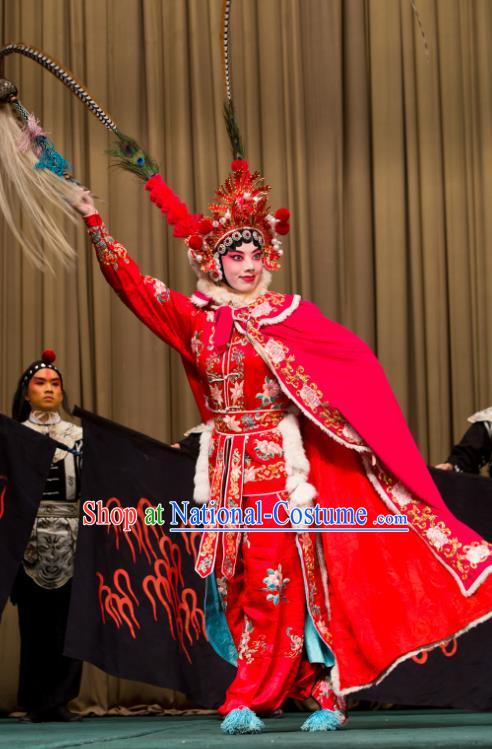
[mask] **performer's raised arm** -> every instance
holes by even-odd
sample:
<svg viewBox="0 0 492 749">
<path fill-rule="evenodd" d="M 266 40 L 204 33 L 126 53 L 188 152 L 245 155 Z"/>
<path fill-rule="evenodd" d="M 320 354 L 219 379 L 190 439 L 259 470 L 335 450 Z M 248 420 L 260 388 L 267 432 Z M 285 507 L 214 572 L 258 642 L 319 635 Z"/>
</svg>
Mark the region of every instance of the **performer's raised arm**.
<svg viewBox="0 0 492 749">
<path fill-rule="evenodd" d="M 176 291 L 170 290 L 164 282 L 151 276 L 142 274 L 138 266 L 123 246 L 111 236 L 100 215 L 96 209 L 89 191 L 84 190 L 73 207 L 83 216 L 103 274 L 108 282 L 124 302 L 152 331 L 186 358 L 191 359 L 189 343 L 191 337 L 190 318 L 194 306 L 187 297 Z"/>
</svg>

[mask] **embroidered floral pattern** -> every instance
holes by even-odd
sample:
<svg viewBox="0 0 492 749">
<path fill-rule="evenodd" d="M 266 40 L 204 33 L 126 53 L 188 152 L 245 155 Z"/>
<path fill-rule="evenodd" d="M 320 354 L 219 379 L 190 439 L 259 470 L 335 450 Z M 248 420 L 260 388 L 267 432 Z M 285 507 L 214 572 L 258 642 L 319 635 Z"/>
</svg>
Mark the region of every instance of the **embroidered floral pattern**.
<svg viewBox="0 0 492 749">
<path fill-rule="evenodd" d="M 489 557 L 491 552 L 487 545 L 480 542 L 474 542 L 474 543 L 464 547 L 465 551 L 465 557 L 470 563 L 472 567 L 476 567 L 476 565 L 482 563 Z"/>
<path fill-rule="evenodd" d="M 251 620 L 245 615 L 244 618 L 244 625 L 238 649 L 238 657 L 250 664 L 254 661 L 256 656 L 265 654 L 268 650 L 265 634 L 261 635 L 255 640 L 251 637 L 254 630 Z"/>
<path fill-rule="evenodd" d="M 402 485 L 383 470 L 379 463 L 372 467 L 365 459 L 365 469 L 371 472 L 378 483 L 381 491 L 385 493 L 390 501 L 399 508 L 403 509 L 409 523 L 417 533 L 423 537 L 441 558 L 444 563 L 455 571 L 463 581 L 467 580 L 473 570 L 490 556 L 492 549 L 492 544 L 485 541 L 477 541 L 470 544 L 462 544 L 443 520 L 439 519 L 431 507 L 422 503 L 419 499 L 407 490 L 402 491 Z"/>
<path fill-rule="evenodd" d="M 213 532 L 206 532 L 202 534 L 202 536 L 199 551 L 195 567 L 196 571 L 200 576 L 205 577 L 212 572 L 214 564 L 216 551 L 216 543 L 217 533 Z"/>
<path fill-rule="evenodd" d="M 235 448 L 232 453 L 230 472 L 229 484 L 228 505 L 230 506 L 232 501 L 237 506 L 241 497 L 241 480 L 242 474 L 243 452 L 241 452 L 239 448 Z"/>
<path fill-rule="evenodd" d="M 275 311 L 275 308 L 279 308 L 285 305 L 286 295 L 275 292 L 267 292 L 267 294 L 258 297 L 254 302 L 243 308 L 234 310 L 234 318 L 240 322 L 247 324 L 251 318 L 258 320 L 262 317 L 266 317 L 270 312 Z M 265 305 L 268 304 L 268 309 Z"/>
<path fill-rule="evenodd" d="M 270 406 L 278 399 L 280 392 L 280 388 L 276 380 L 269 377 L 266 377 L 263 384 L 262 392 L 257 394 L 255 397 L 261 401 L 262 407 L 266 407 Z"/>
<path fill-rule="evenodd" d="M 393 486 L 393 495 L 397 500 L 398 504 L 403 507 L 414 501 L 414 500 L 411 494 L 406 488 L 406 487 L 399 482 Z"/>
<path fill-rule="evenodd" d="M 224 505 L 230 509 L 240 506 L 242 498 L 243 461 L 245 441 L 244 437 L 233 438 L 233 442 L 224 492 Z M 223 533 L 223 548 L 222 571 L 227 578 L 231 578 L 234 573 L 240 536 L 238 532 L 233 531 Z"/>
<path fill-rule="evenodd" d="M 120 261 L 129 263 L 128 253 L 126 249 L 109 234 L 105 226 L 91 226 L 88 231 L 91 241 L 94 246 L 98 260 L 103 265 L 112 266 L 114 270 L 118 270 Z"/>
<path fill-rule="evenodd" d="M 221 358 L 215 350 L 212 350 L 207 356 L 205 362 L 205 366 L 206 376 L 209 382 L 212 382 L 218 379 L 222 379 L 221 370 Z M 207 348 L 208 351 L 208 345 Z"/>
<path fill-rule="evenodd" d="M 315 684 L 311 697 L 317 701 L 321 709 L 326 709 L 338 712 L 339 714 L 339 718 L 343 723 L 346 722 L 346 703 L 344 698 L 335 694 L 332 687 L 331 681 L 329 676 L 326 676 Z"/>
<path fill-rule="evenodd" d="M 232 409 L 242 410 L 244 406 L 244 344 L 248 345 L 248 341 L 241 335 L 234 331 L 231 341 L 226 350 L 219 356 L 213 345 L 213 337 L 208 334 L 209 345 L 207 345 L 207 352 L 204 362 L 209 388 L 211 409 L 217 411 Z M 200 349 L 198 356 L 202 353 Z M 210 334 L 210 327 L 207 332 Z"/>
<path fill-rule="evenodd" d="M 243 431 L 241 424 L 239 419 L 235 416 L 226 415 L 222 418 L 222 422 L 229 432 L 239 432 Z"/>
<path fill-rule="evenodd" d="M 294 633 L 292 627 L 288 627 L 286 630 L 286 635 L 290 641 L 290 648 L 285 655 L 290 658 L 294 659 L 298 657 L 302 652 L 304 640 L 303 636 L 299 634 Z"/>
<path fill-rule="evenodd" d="M 283 450 L 282 445 L 272 440 L 263 440 L 255 439 L 253 443 L 256 456 L 263 461 L 267 461 L 271 460 L 276 456 L 283 456 Z"/>
<path fill-rule="evenodd" d="M 254 479 L 247 479 L 250 481 L 266 481 L 275 479 L 286 478 L 285 465 L 284 461 L 280 461 L 276 463 L 270 463 L 264 466 L 258 466 L 254 468 Z M 250 468 L 245 470 L 248 472 L 252 469 Z M 247 480 L 245 474 L 245 482 Z"/>
<path fill-rule="evenodd" d="M 244 475 L 244 483 L 254 482 L 257 478 L 256 473 L 256 468 L 253 466 L 249 466 L 245 468 Z"/>
<path fill-rule="evenodd" d="M 317 682 L 317 694 L 321 697 L 330 697 L 334 694 L 332 688 L 330 679 L 327 677 L 321 681 Z"/>
<path fill-rule="evenodd" d="M 268 315 L 273 309 L 269 302 L 266 301 L 261 303 L 251 311 L 251 316 L 255 318 L 260 318 L 260 317 Z"/>
<path fill-rule="evenodd" d="M 244 413 L 241 417 L 241 422 L 245 431 L 250 431 L 254 430 L 258 428 L 258 422 L 259 414 L 253 413 Z"/>
<path fill-rule="evenodd" d="M 225 611 L 227 607 L 227 601 L 228 585 L 226 577 L 224 576 L 216 578 L 217 585 L 217 589 L 222 603 L 223 610 Z"/>
<path fill-rule="evenodd" d="M 252 431 L 270 430 L 276 427 L 284 416 L 283 412 L 271 409 L 271 411 L 262 411 L 250 413 L 236 413 L 233 415 L 221 415 L 215 417 L 215 425 L 218 432 L 227 434 Z"/>
<path fill-rule="evenodd" d="M 355 447 L 359 448 L 361 452 L 370 452 L 370 448 L 365 443 L 355 430 L 348 425 L 346 420 L 339 410 L 332 406 L 327 402 L 323 400 L 317 412 L 318 417 L 328 431 L 332 433 L 337 439 L 348 447 Z"/>
<path fill-rule="evenodd" d="M 448 534 L 438 526 L 435 526 L 428 529 L 425 534 L 430 543 L 437 549 L 439 550 L 448 543 Z"/>
<path fill-rule="evenodd" d="M 277 365 L 284 361 L 288 353 L 288 348 L 276 340 L 270 338 L 265 346 L 265 350 L 269 358 L 273 363 Z"/>
<path fill-rule="evenodd" d="M 230 357 L 229 372 L 228 376 L 224 382 L 225 391 L 227 395 L 227 403 L 230 408 L 244 409 L 244 355 L 243 346 L 245 341 L 244 337 L 235 332 L 231 344 Z"/>
<path fill-rule="evenodd" d="M 280 600 L 287 600 L 286 596 L 283 593 L 285 588 L 290 581 L 290 578 L 284 578 L 282 570 L 282 565 L 279 563 L 276 569 L 267 568 L 267 575 L 263 580 L 265 587 L 261 589 L 267 593 L 266 599 L 275 605 L 279 604 Z"/>
<path fill-rule="evenodd" d="M 244 383 L 243 381 L 237 381 L 233 383 L 230 392 L 231 399 L 232 401 L 232 405 L 237 406 L 242 404 L 243 395 Z"/>
<path fill-rule="evenodd" d="M 210 385 L 210 394 L 214 406 L 219 409 L 222 409 L 224 404 L 223 390 L 222 386 L 217 384 Z"/>
<path fill-rule="evenodd" d="M 191 340 L 190 346 L 195 358 L 198 358 L 202 352 L 204 344 L 202 340 L 203 330 L 197 329 L 193 334 Z"/>
<path fill-rule="evenodd" d="M 304 403 L 309 406 L 312 410 L 316 410 L 321 404 L 320 391 L 312 386 L 305 384 L 300 390 L 299 394 Z"/>
<path fill-rule="evenodd" d="M 251 621 L 245 614 L 244 620 L 244 624 L 238 649 L 238 658 L 244 660 L 248 663 L 252 663 L 254 659 L 253 657 L 253 653 L 250 647 L 249 643 L 251 635 L 254 629 Z"/>
<path fill-rule="evenodd" d="M 297 537 L 300 550 L 306 589 L 308 607 L 314 624 L 321 637 L 327 645 L 331 647 L 332 641 L 332 636 L 328 625 L 327 616 L 328 614 L 324 598 L 323 583 L 321 576 L 312 534 L 306 532 L 298 533 Z"/>
<path fill-rule="evenodd" d="M 221 440 L 217 440 L 217 448 L 215 465 L 210 462 L 210 467 L 212 470 L 212 476 L 210 490 L 210 498 L 216 498 L 220 496 L 220 489 L 222 485 L 223 478 L 224 462 L 225 458 L 224 453 L 224 444 L 223 437 Z"/>
<path fill-rule="evenodd" d="M 144 276 L 144 283 L 153 287 L 153 292 L 156 299 L 160 304 L 167 302 L 170 298 L 170 291 L 164 282 L 151 276 Z"/>
<path fill-rule="evenodd" d="M 337 409 L 328 403 L 321 390 L 306 372 L 302 365 L 297 365 L 295 356 L 288 353 L 287 348 L 277 340 L 265 336 L 254 324 L 247 327 L 247 336 L 262 348 L 273 369 L 297 401 L 299 405 L 316 417 L 322 425 L 336 437 L 338 441 L 345 444 L 349 447 L 353 446 L 359 448 L 361 452 L 369 450 L 355 430 L 347 428 L 347 421 Z M 281 354 L 278 346 L 283 350 Z M 272 351 L 274 356 L 269 356 Z"/>
</svg>

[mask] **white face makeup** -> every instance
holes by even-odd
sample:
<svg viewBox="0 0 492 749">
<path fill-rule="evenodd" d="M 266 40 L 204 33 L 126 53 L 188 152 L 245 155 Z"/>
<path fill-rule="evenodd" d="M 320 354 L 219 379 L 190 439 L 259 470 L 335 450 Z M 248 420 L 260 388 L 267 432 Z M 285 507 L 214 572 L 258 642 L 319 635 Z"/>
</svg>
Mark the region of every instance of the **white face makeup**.
<svg viewBox="0 0 492 749">
<path fill-rule="evenodd" d="M 263 266 L 262 258 L 263 254 L 261 249 L 256 246 L 251 242 L 241 244 L 239 248 L 233 248 L 223 255 L 221 259 L 226 283 L 234 290 L 240 293 L 247 294 L 253 292 L 258 285 L 261 278 Z"/>
</svg>

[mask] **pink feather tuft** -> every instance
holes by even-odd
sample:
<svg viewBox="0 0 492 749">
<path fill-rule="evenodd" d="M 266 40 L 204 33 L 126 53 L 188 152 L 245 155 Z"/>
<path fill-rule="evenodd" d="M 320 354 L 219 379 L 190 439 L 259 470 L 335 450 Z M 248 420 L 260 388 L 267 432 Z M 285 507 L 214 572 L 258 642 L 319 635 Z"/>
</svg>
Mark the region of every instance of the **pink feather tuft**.
<svg viewBox="0 0 492 749">
<path fill-rule="evenodd" d="M 43 136 L 46 134 L 34 114 L 30 113 L 22 131 L 21 137 L 19 138 L 18 145 L 21 152 L 25 152 L 32 150 L 36 156 L 39 156 L 42 150 L 35 140 L 38 136 Z"/>
</svg>

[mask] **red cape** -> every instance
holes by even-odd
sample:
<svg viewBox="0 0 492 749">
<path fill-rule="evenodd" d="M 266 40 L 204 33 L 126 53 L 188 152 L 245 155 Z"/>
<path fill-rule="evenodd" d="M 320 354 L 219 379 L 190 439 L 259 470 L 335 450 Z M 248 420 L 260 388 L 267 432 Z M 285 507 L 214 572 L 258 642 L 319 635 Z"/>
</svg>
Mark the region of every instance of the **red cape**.
<svg viewBox="0 0 492 749">
<path fill-rule="evenodd" d="M 277 305 L 274 315 L 252 318 L 247 311 L 221 307 L 216 313 L 229 315 L 248 337 L 275 374 L 283 390 L 300 409 L 305 448 L 311 464 L 311 480 L 318 490 L 318 504 L 331 507 L 366 507 L 370 520 L 380 513 L 404 513 L 408 517 L 411 530 L 406 533 L 322 533 L 324 556 L 320 561 L 327 571 L 332 647 L 336 655 L 335 682 L 338 689 L 347 693 L 375 681 L 401 660 L 427 646 L 444 641 L 492 615 L 492 588 L 489 582 L 478 589 L 492 570 L 492 546 L 453 516 L 446 507 L 428 471 L 379 362 L 367 345 L 344 327 L 324 317 L 315 305 L 288 295 L 279 314 Z M 187 364 L 187 372 L 204 418 L 211 418 L 203 402 L 197 373 Z"/>
</svg>

